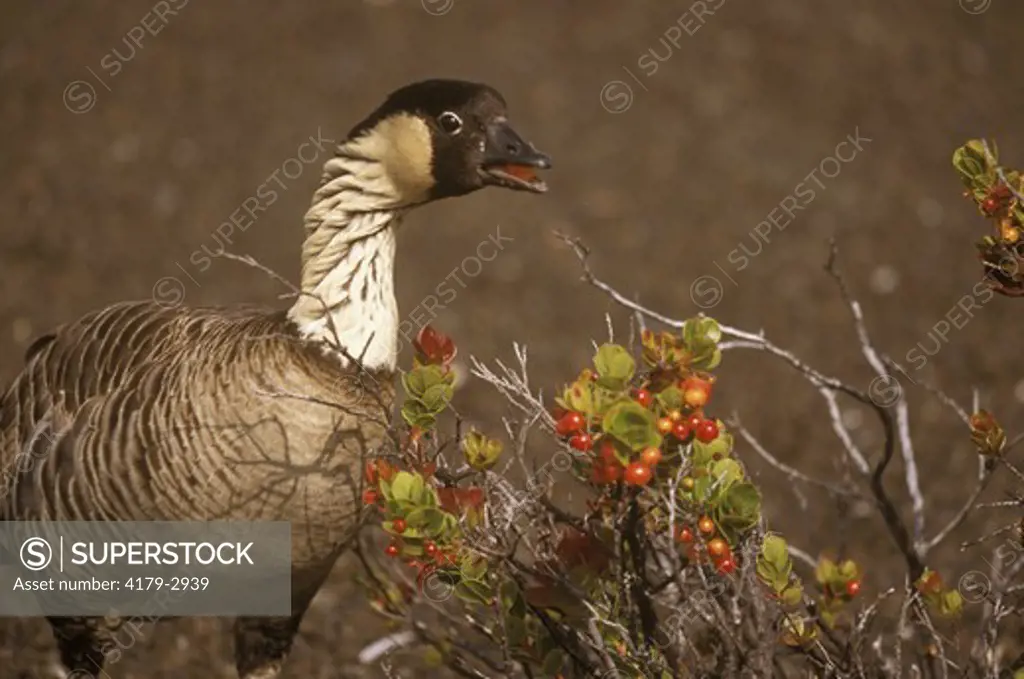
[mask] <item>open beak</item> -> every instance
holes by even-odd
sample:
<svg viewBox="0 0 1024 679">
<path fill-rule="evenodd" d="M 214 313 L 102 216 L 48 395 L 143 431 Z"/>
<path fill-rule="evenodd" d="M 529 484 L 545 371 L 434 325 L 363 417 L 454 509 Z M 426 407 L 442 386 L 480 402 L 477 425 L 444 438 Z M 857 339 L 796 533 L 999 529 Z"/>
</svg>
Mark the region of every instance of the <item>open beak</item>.
<svg viewBox="0 0 1024 679">
<path fill-rule="evenodd" d="M 538 151 L 516 133 L 505 120 L 493 123 L 488 130 L 483 165 L 480 170 L 486 184 L 539 193 L 547 192 L 547 184 L 536 175 L 537 169 L 550 169 L 551 162 L 548 156 Z"/>
</svg>

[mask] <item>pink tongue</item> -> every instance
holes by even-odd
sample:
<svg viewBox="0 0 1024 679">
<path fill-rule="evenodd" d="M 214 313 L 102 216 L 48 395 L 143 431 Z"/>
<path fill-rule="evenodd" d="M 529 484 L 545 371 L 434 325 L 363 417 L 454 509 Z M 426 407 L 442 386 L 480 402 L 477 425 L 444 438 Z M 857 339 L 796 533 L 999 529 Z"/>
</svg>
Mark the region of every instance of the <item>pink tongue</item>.
<svg viewBox="0 0 1024 679">
<path fill-rule="evenodd" d="M 508 174 L 519 179 L 526 181 L 537 181 L 537 176 L 532 167 L 521 165 L 508 164 L 501 166 L 501 169 Z"/>
</svg>

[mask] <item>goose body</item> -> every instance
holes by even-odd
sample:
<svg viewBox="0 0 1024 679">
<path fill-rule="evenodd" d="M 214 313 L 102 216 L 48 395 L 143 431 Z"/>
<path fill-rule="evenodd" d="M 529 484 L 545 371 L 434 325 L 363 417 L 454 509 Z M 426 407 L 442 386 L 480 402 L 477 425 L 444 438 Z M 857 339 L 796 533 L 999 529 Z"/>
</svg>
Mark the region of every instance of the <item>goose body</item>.
<svg viewBox="0 0 1024 679">
<path fill-rule="evenodd" d="M 398 311 L 392 284 L 397 227 L 409 209 L 429 201 L 464 194 L 488 185 L 541 192 L 544 183 L 522 172 L 506 173 L 507 165 L 547 167 L 549 162 L 508 128 L 501 96 L 488 86 L 438 79 L 399 89 L 351 132 L 328 162 L 305 220 L 301 291 L 290 309 L 166 307 L 152 301 L 120 303 L 89 314 L 36 341 L 27 352 L 25 367 L 0 400 L 0 468 L 22 471 L 2 478 L 0 520 L 98 520 L 109 521 L 284 520 L 292 523 L 292 615 L 278 618 L 239 618 L 235 625 L 235 655 L 242 679 L 277 677 L 305 610 L 358 526 L 361 461 L 379 451 L 387 436 L 397 352 Z M 51 618 L 63 663 L 78 678 L 98 676 L 102 669 L 104 644 L 120 621 L 107 619 Z"/>
</svg>

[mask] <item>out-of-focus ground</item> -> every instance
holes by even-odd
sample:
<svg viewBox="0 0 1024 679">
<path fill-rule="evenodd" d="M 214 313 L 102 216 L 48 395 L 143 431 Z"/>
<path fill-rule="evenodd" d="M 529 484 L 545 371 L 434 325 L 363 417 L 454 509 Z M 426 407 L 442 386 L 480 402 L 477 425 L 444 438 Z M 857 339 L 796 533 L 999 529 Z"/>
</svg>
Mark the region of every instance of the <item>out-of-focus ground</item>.
<svg viewBox="0 0 1024 679">
<path fill-rule="evenodd" d="M 534 383 L 555 388 L 589 360 L 591 338 L 605 338 L 606 297 L 580 282 L 576 260 L 551 232 L 579 235 L 592 250 L 594 270 L 628 295 L 677 318 L 696 314 L 691 286 L 722 322 L 766 333 L 813 364 L 867 390 L 871 381 L 851 330 L 849 313 L 823 268 L 831 235 L 840 239 L 841 262 L 880 348 L 966 404 L 976 384 L 982 401 L 1015 431 L 1024 411 L 1024 386 L 1015 344 L 1024 330 L 1024 302 L 985 296 L 967 320 L 953 309 L 981 277 L 971 244 L 985 228 L 949 164 L 952 149 L 971 136 L 995 136 L 1008 162 L 1024 164 L 1019 48 L 1024 6 L 1010 0 L 961 0 L 930 0 L 833 3 L 725 1 L 714 14 L 695 19 L 689 2 L 484 3 L 471 0 L 169 2 L 179 10 L 136 47 L 123 41 L 153 6 L 147 1 L 4 3 L 0 37 L 0 379 L 14 376 L 30 338 L 99 305 L 166 292 L 179 280 L 187 303 L 273 302 L 282 289 L 259 272 L 222 258 L 201 270 L 195 251 L 219 251 L 213 232 L 312 136 L 340 137 L 392 88 L 420 78 L 446 76 L 487 81 L 507 95 L 516 127 L 556 159 L 547 196 L 490 191 L 428 207 L 411 216 L 401 237 L 397 286 L 405 315 L 498 229 L 510 243 L 466 283 L 435 323 L 458 338 L 461 356 L 509 357 L 513 341 L 529 345 Z M 717 414 L 736 412 L 777 458 L 820 477 L 836 474 L 839 451 L 818 395 L 765 355 L 728 354 L 721 372 Z M 785 480 L 747 449 L 740 448 L 766 489 L 769 523 L 808 551 L 841 544 L 867 564 L 866 591 L 890 584 L 894 550 L 870 507 L 854 507 L 843 523 L 829 504 L 804 511 Z M 359 648 L 383 629 L 349 581 L 345 561 L 304 623 L 288 677 L 379 676 L 379 670 L 354 665 Z M 937 401 L 913 389 L 912 422 L 933 531 L 950 518 L 968 491 L 977 466 L 965 431 Z M 150 633 L 109 670 L 111 677 L 231 676 L 230 640 L 219 620 L 169 623 Z M 230 248 L 295 278 L 302 216 L 318 178 L 321 158 L 305 167 L 250 229 L 232 234 Z M 0 627 L 0 677 L 46 677 L 53 647 L 45 623 L 5 620 Z M 785 229 L 753 231 L 817 167 L 821 185 Z M 487 386 L 472 380 L 458 397 L 461 412 L 492 427 L 505 408 Z M 866 454 L 877 454 L 880 435 L 868 412 L 852 408 L 845 414 Z M 981 551 L 958 555 L 953 544 L 935 555 L 949 580 L 980 562 Z M 992 510 L 954 535 L 951 544 L 1013 517 Z M 862 148 L 841 164 L 827 161 L 841 141 L 859 132 Z M 935 355 L 920 366 L 906 354 L 920 344 Z M 905 499 L 898 461 L 887 485 Z M 958 320 L 942 340 L 935 326 L 950 313 Z M 628 331 L 628 315 L 614 311 L 620 332 Z"/>
</svg>

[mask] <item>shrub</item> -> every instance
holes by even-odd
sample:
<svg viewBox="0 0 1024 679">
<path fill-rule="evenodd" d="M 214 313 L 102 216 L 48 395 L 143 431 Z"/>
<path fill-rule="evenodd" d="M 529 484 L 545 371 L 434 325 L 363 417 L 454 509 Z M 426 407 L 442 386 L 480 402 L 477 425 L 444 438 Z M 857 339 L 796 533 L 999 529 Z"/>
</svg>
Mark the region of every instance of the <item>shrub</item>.
<svg viewBox="0 0 1024 679">
<path fill-rule="evenodd" d="M 849 309 L 862 354 L 876 376 L 868 391 L 824 374 L 763 336 L 729 327 L 703 315 L 678 322 L 626 300 L 592 274 L 583 245 L 566 239 L 580 259 L 585 278 L 642 318 L 655 319 L 667 330 L 642 330 L 636 343 L 605 343 L 549 404 L 529 385 L 526 349 L 516 346 L 517 365 L 489 367 L 474 360 L 474 374 L 494 386 L 514 411 L 503 433 L 464 431 L 452 410 L 454 341 L 428 326 L 417 336 L 415 365 L 402 378 L 405 397 L 394 451 L 366 461 L 364 501 L 388 540 L 383 550 L 374 534 L 363 535 L 358 551 L 365 569 L 363 581 L 376 609 L 400 628 L 390 641 L 426 647 L 428 660 L 472 677 L 569 677 L 916 676 L 1024 677 L 1024 658 L 1019 641 L 1007 635 L 1007 621 L 1021 614 L 1015 577 L 1024 565 L 1024 521 L 992 534 L 1007 535 L 996 572 L 946 581 L 930 555 L 973 511 L 997 469 L 1023 482 L 1024 476 L 1006 457 L 1012 444 L 993 413 L 965 406 L 925 384 L 963 424 L 964 440 L 974 442 L 979 465 L 974 487 L 960 511 L 932 536 L 924 533 L 925 502 L 921 493 L 900 365 L 876 349 L 832 256 L 828 266 Z M 823 396 L 851 475 L 838 481 L 820 481 L 775 459 L 739 421 L 723 422 L 714 411 L 715 372 L 725 351 L 747 348 L 787 362 Z M 771 525 L 762 512 L 762 492 L 751 480 L 737 449 L 755 452 L 795 482 L 816 484 L 837 497 L 866 496 L 878 512 L 904 563 L 903 573 L 882 590 L 867 593 L 862 582 L 865 566 L 850 559 L 811 555 L 787 542 L 785 524 Z M 978 243 L 987 285 L 1006 296 L 1024 295 L 1022 175 L 999 167 L 993 145 L 975 140 L 955 151 L 954 165 L 995 233 Z M 851 399 L 872 411 L 884 435 L 882 450 L 872 457 L 861 452 L 839 414 L 838 399 Z M 883 483 L 898 449 L 911 502 L 909 522 Z M 555 489 L 585 488 L 586 505 L 573 506 Z M 974 616 L 964 615 L 967 604 L 977 604 Z"/>
</svg>

